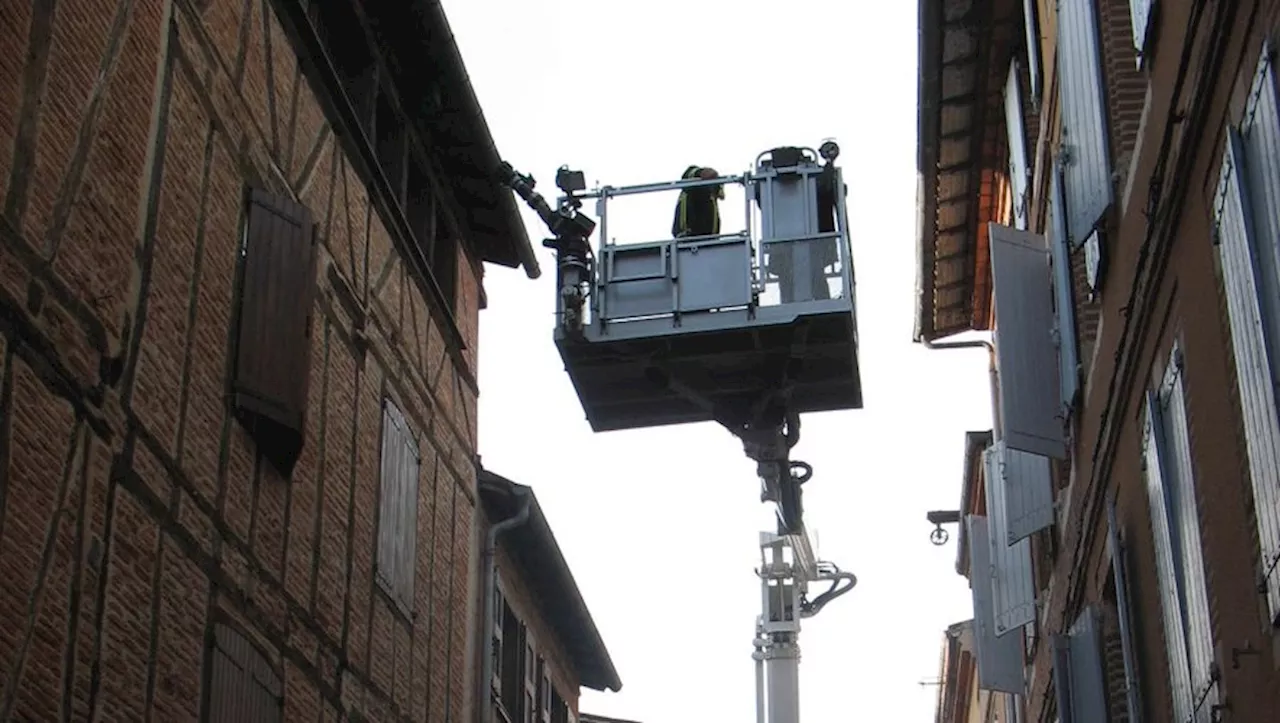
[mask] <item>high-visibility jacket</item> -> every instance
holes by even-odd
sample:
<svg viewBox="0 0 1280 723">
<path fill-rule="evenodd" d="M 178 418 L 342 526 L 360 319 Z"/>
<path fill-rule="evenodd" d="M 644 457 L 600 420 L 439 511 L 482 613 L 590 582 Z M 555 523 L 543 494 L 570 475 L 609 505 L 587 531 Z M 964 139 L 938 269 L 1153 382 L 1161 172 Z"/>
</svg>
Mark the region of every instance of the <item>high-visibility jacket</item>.
<svg viewBox="0 0 1280 723">
<path fill-rule="evenodd" d="M 714 235 L 719 234 L 720 224 L 717 199 L 723 192 L 720 186 L 708 186 L 682 190 L 675 211 L 672 229 L 672 237 Z M 703 168 L 695 165 L 688 168 L 681 179 L 695 179 Z"/>
</svg>

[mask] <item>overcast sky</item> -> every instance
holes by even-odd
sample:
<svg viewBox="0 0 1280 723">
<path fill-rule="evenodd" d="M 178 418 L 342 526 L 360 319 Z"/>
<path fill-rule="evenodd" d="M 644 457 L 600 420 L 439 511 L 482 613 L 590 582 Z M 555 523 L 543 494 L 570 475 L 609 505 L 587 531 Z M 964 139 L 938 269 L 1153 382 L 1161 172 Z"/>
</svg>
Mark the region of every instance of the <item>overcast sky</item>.
<svg viewBox="0 0 1280 723">
<path fill-rule="evenodd" d="M 931 546 L 925 512 L 958 505 L 964 432 L 991 427 L 985 356 L 981 351 L 929 351 L 911 343 L 915 273 L 916 3 L 905 0 L 645 0 L 443 0 L 499 150 L 514 166 L 537 177 L 540 191 L 554 199 L 554 171 L 565 162 L 586 171 L 589 183 L 620 185 L 675 179 L 690 164 L 708 164 L 726 173 L 747 171 L 758 153 L 783 143 L 816 147 L 827 136 L 840 141 L 853 236 L 865 409 L 807 416 L 795 457 L 814 464 L 814 479 L 805 487 L 806 519 L 823 557 L 858 575 L 859 586 L 803 625 L 802 716 L 809 721 L 933 721 L 936 676 L 943 629 L 972 615 L 967 582 L 955 573 L 955 529 L 947 547 Z M 757 531 L 772 529 L 772 510 L 758 502 L 758 481 L 737 440 L 711 424 L 592 434 L 553 344 L 554 268 L 550 251 L 538 248 L 545 275 L 535 283 L 516 270 L 488 268 L 489 308 L 482 313 L 480 447 L 485 467 L 534 488 L 623 679 L 622 693 L 584 693 L 581 710 L 653 723 L 753 720 L 755 699 L 751 639 L 759 605 Z M 610 219 L 610 234 L 641 240 L 669 233 L 672 197 Z M 531 212 L 525 218 L 536 245 L 545 231 Z M 740 212 L 732 195 L 722 207 L 727 218 Z"/>
</svg>

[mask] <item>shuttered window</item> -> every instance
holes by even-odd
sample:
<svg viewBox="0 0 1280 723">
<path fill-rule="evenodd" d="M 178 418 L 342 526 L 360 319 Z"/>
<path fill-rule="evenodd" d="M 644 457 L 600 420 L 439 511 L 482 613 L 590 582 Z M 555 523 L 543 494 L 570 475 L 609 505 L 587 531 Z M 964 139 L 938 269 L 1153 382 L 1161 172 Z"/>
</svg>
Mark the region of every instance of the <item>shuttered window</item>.
<svg viewBox="0 0 1280 723">
<path fill-rule="evenodd" d="M 1059 160 L 1062 164 L 1066 202 L 1068 240 L 1074 246 L 1083 242 L 1112 201 L 1113 195 L 1097 15 L 1096 0 L 1079 0 L 1058 3 L 1057 25 L 1058 43 L 1056 52 L 1060 92 L 1060 137 Z"/>
<path fill-rule="evenodd" d="M 1280 625 L 1280 415 L 1276 399 L 1280 336 L 1276 326 L 1280 321 L 1280 280 L 1276 247 L 1280 240 L 1280 117 L 1277 113 L 1276 79 L 1269 46 L 1264 49 L 1240 133 L 1229 131 L 1214 208 L 1215 239 L 1219 247 L 1226 298 L 1260 546 L 1260 577 L 1264 583 L 1272 623 Z"/>
<path fill-rule="evenodd" d="M 537 663 L 537 675 L 539 687 L 538 692 L 538 708 L 539 714 L 537 719 L 538 723 L 550 723 L 551 711 L 551 687 L 548 667 L 544 658 L 539 657 Z"/>
<path fill-rule="evenodd" d="M 1152 10 L 1155 4 L 1155 0 L 1129 0 L 1131 21 L 1134 45 L 1137 55 L 1139 68 L 1143 64 L 1146 49 Z"/>
<path fill-rule="evenodd" d="M 490 682 L 490 687 L 495 700 L 500 700 L 502 688 L 504 653 L 505 643 L 504 636 L 505 612 L 507 607 L 501 587 L 495 583 L 494 592 L 495 598 L 493 607 L 494 613 L 493 627 L 491 634 L 492 678 Z"/>
<path fill-rule="evenodd" d="M 1018 76 L 1019 72 L 1019 63 L 1015 58 L 1011 61 L 1006 80 L 1004 94 L 1004 103 L 1008 149 L 1008 172 L 1012 197 L 1014 226 L 1019 229 L 1026 229 L 1028 225 L 1030 170 L 1026 139 L 1026 129 L 1024 120 L 1021 89 Z"/>
<path fill-rule="evenodd" d="M 568 723 L 570 718 L 570 712 L 567 702 L 560 696 L 559 692 L 553 690 L 552 713 L 551 719 L 553 723 Z"/>
<path fill-rule="evenodd" d="M 1077 619 L 1066 634 L 1053 636 L 1053 650 L 1054 680 L 1059 719 L 1064 723 L 1094 723 L 1108 720 L 1107 692 L 1104 675 L 1100 622 L 1097 610 L 1090 605 Z"/>
<path fill-rule="evenodd" d="M 1031 100 L 1034 105 L 1039 103 L 1041 90 L 1041 51 L 1038 20 L 1036 5 L 1036 0 L 1023 0 L 1023 14 L 1027 48 L 1026 47 L 1030 85 Z"/>
<path fill-rule="evenodd" d="M 311 315 L 316 283 L 315 229 L 309 211 L 298 203 L 251 188 L 246 195 L 246 220 L 242 250 L 242 282 L 238 313 L 237 348 L 231 388 L 232 402 L 237 417 L 255 439 L 262 454 L 287 478 L 303 444 L 311 359 Z"/>
<path fill-rule="evenodd" d="M 519 720 L 518 715 L 520 703 L 523 694 L 522 689 L 523 676 L 520 665 L 522 656 L 523 640 L 523 626 L 509 605 L 504 603 L 502 615 L 503 640 L 499 703 L 500 708 L 506 719 L 514 723 Z"/>
<path fill-rule="evenodd" d="M 380 504 L 376 569 L 377 578 L 387 591 L 406 612 L 413 612 L 417 530 L 418 488 L 420 459 L 417 441 L 399 409 L 389 399 L 384 401 L 382 447 Z"/>
<path fill-rule="evenodd" d="M 1216 702 L 1216 690 L 1211 682 L 1212 640 L 1206 593 L 1204 570 L 1183 389 L 1181 352 L 1175 347 L 1160 388 L 1148 395 L 1146 418 L 1143 437 L 1146 485 L 1152 520 L 1161 603 L 1175 714 L 1179 721 L 1211 721 L 1211 708 Z"/>
<path fill-rule="evenodd" d="M 1128 723 L 1141 723 L 1142 710 L 1137 669 L 1138 652 L 1133 631 L 1134 622 L 1131 593 L 1129 587 L 1129 575 L 1127 554 L 1120 532 L 1115 502 L 1111 500 L 1107 507 L 1108 533 L 1108 547 L 1115 593 L 1117 618 L 1121 642 L 1124 679 L 1124 693 Z"/>
<path fill-rule="evenodd" d="M 989 230 L 996 326 L 994 333 L 998 371 L 1001 437 L 1009 448 L 1060 459 L 1067 456 L 1059 392 L 1058 351 L 1054 338 L 1055 321 L 1048 248 L 1043 236 L 991 222 Z"/>
<path fill-rule="evenodd" d="M 214 629 L 213 647 L 210 652 L 209 723 L 277 723 L 282 720 L 283 706 L 282 682 L 268 659 L 239 632 L 227 625 L 217 624 Z"/>
<path fill-rule="evenodd" d="M 970 584 L 972 593 L 976 650 L 979 688 L 1018 694 L 1024 693 L 1023 643 L 1019 634 L 998 636 L 995 627 L 991 569 L 991 550 L 986 516 L 968 515 L 965 521 L 970 553 Z"/>
<path fill-rule="evenodd" d="M 1051 218 L 1049 242 L 1051 257 L 1056 324 L 1054 337 L 1058 348 L 1059 365 L 1059 386 L 1064 418 L 1069 418 L 1074 406 L 1079 387 L 1079 361 L 1075 315 L 1074 281 L 1070 263 L 1070 251 L 1066 227 L 1065 201 L 1062 189 L 1061 171 L 1058 162 L 1053 163 L 1050 178 L 1050 208 Z"/>
<path fill-rule="evenodd" d="M 984 481 L 988 514 L 987 521 L 991 550 L 991 570 L 995 633 L 999 637 L 1016 631 L 1036 618 L 1035 592 L 1030 550 L 1030 540 L 1025 537 L 1010 543 L 1009 522 L 1006 513 L 1009 491 L 1006 484 L 1009 465 L 1003 457 L 1005 450 L 1002 444 L 998 443 L 984 450 Z"/>
<path fill-rule="evenodd" d="M 538 719 L 538 659 L 535 653 L 535 645 L 533 633 L 526 628 L 525 635 L 524 657 L 522 662 L 523 676 L 523 683 L 522 720 L 526 723 L 536 723 Z"/>
</svg>

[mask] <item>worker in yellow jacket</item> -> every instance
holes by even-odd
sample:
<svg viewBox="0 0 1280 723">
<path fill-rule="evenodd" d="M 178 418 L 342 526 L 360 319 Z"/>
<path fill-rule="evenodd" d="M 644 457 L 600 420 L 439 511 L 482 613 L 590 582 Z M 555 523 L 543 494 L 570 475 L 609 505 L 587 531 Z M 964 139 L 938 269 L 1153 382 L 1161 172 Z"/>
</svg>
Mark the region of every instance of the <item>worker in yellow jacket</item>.
<svg viewBox="0 0 1280 723">
<path fill-rule="evenodd" d="M 722 185 L 684 189 L 681 192 L 675 211 L 672 229 L 673 238 L 718 235 L 720 231 L 720 220 L 717 201 L 724 198 L 724 190 Z M 682 180 L 718 178 L 718 172 L 712 168 L 693 165 L 688 167 L 682 176 Z"/>
</svg>

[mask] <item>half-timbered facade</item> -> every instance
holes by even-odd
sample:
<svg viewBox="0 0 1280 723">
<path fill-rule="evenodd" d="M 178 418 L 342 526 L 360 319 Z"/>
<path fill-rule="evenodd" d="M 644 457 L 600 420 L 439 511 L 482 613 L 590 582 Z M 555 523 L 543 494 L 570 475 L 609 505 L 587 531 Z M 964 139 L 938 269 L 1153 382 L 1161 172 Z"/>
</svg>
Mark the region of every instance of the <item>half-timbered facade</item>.
<svg viewBox="0 0 1280 723">
<path fill-rule="evenodd" d="M 0 3 L 0 611 L 0 720 L 471 721 L 476 599 L 476 353 L 484 262 L 539 272 L 512 197 L 492 180 L 498 158 L 439 3 L 353 0 L 39 0 Z"/>
</svg>

